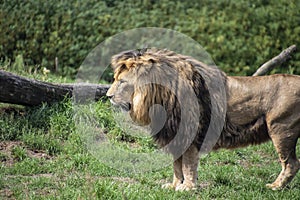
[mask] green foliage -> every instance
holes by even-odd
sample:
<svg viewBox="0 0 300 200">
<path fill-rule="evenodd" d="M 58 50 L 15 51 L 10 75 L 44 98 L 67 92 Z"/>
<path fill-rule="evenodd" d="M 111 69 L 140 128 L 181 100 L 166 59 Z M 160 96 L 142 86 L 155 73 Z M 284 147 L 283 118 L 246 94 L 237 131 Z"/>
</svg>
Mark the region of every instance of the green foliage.
<svg viewBox="0 0 300 200">
<path fill-rule="evenodd" d="M 12 0 L 4 0 L 0 7 L 0 58 L 4 60 L 11 59 L 19 62 L 22 57 L 25 64 L 46 67 L 52 71 L 56 70 L 65 75 L 73 75 L 89 52 L 98 44 L 114 34 L 137 27 L 160 27 L 172 29 L 183 33 L 198 41 L 212 56 L 218 66 L 230 74 L 251 75 L 256 68 L 292 44 L 299 44 L 300 26 L 299 28 L 300 14 L 299 10 L 300 2 L 296 0 L 287 1 L 281 0 L 261 1 L 257 0 L 247 1 L 208 0 L 198 1 L 194 0 L 188 1 L 174 1 L 164 0 L 160 1 L 142 0 L 117 1 L 113 0 L 99 1 L 93 0 L 83 1 L 79 0 L 69 1 L 55 0 L 51 1 L 33 0 L 24 1 Z M 298 52 L 284 69 L 276 69 L 273 73 L 280 72 L 300 74 L 300 52 Z M 55 57 L 59 59 L 59 68 L 55 69 Z M 16 67 L 21 67 L 18 63 Z"/>
<path fill-rule="evenodd" d="M 2 110 L 0 110 L 0 140 L 13 140 L 18 139 L 19 136 L 23 134 L 24 130 L 25 132 L 28 126 L 28 121 L 25 120 L 20 113 L 11 112 L 9 108 L 6 114 L 4 111 L 4 109 Z M 23 111 L 18 111 L 21 112 Z M 14 120 L 17 119 L 19 120 Z M 13 123 L 13 127 L 12 125 Z"/>
<path fill-rule="evenodd" d="M 37 133 L 31 132 L 33 133 L 24 134 L 21 139 L 27 146 L 28 148 L 36 150 L 42 150 L 46 151 L 49 155 L 54 155 L 61 152 L 62 148 L 61 140 L 52 136 L 51 135 L 37 132 Z"/>
<path fill-rule="evenodd" d="M 12 149 L 12 154 L 14 158 L 20 161 L 24 160 L 27 156 L 26 148 L 25 150 L 23 147 L 17 146 Z"/>
<path fill-rule="evenodd" d="M 8 158 L 8 156 L 4 153 L 0 152 L 0 162 L 5 162 Z"/>
<path fill-rule="evenodd" d="M 68 138 L 68 137 L 74 130 L 74 123 L 72 119 L 73 113 L 71 105 L 73 105 L 71 101 L 66 99 L 65 101 L 55 104 L 51 105 L 42 105 L 41 107 L 31 108 L 24 109 L 24 108 L 12 107 L 6 108 L 6 113 L 0 111 L 0 140 L 22 140 L 29 148 L 39 150 L 44 150 L 51 155 L 61 152 L 62 146 L 62 141 Z M 5 111 L 5 108 L 2 109 Z"/>
</svg>

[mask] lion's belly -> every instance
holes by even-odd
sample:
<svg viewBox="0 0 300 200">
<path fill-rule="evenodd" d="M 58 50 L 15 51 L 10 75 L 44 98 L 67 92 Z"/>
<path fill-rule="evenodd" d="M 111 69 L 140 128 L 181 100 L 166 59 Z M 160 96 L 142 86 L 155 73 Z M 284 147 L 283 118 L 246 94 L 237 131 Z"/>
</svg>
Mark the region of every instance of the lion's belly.
<svg viewBox="0 0 300 200">
<path fill-rule="evenodd" d="M 231 106 L 228 106 L 227 111 L 227 116 L 233 124 L 242 125 L 248 124 L 266 114 L 260 109 L 260 106 L 253 102 L 244 102 L 242 103 L 231 104 Z"/>
<path fill-rule="evenodd" d="M 251 123 L 252 121 L 258 118 L 259 117 L 253 118 L 253 116 L 249 115 L 248 116 L 244 114 L 241 116 L 242 115 L 236 116 L 228 115 L 228 117 L 231 121 L 233 123 L 237 125 L 243 125 Z"/>
</svg>

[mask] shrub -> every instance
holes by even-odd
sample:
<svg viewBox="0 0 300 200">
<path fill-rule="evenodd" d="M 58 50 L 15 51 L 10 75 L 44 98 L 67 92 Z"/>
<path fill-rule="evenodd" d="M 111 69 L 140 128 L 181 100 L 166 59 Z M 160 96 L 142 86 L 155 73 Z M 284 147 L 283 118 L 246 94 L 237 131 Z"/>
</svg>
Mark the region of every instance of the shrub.
<svg viewBox="0 0 300 200">
<path fill-rule="evenodd" d="M 188 35 L 197 41 L 211 54 L 217 65 L 230 74 L 251 75 L 258 66 L 292 44 L 299 42 L 300 29 L 299 24 L 300 18 L 299 1 L 295 0 L 288 1 L 278 0 L 262 1 L 258 0 L 246 1 L 208 0 L 198 1 L 194 0 L 188 1 L 172 1 L 164 0 L 160 1 L 146 0 L 137 1 L 133 0 L 123 1 L 110 0 L 102 1 L 91 0 L 83 1 L 79 0 L 69 1 L 55 0 L 51 1 L 33 0 L 22 1 L 14 0 L 4 0 L 0 7 L 0 59 L 5 60 L 10 59 L 14 60 L 18 56 L 23 56 L 25 64 L 30 65 L 42 66 L 58 72 L 63 75 L 74 75 L 88 53 L 98 44 L 110 36 L 132 28 L 143 27 L 161 27 L 173 29 Z M 275 71 L 300 73 L 300 69 L 296 66 L 300 66 L 300 53 L 298 52 L 293 58 L 288 67 L 283 70 Z M 59 68 L 55 70 L 55 60 L 57 56 L 59 63 Z"/>
</svg>

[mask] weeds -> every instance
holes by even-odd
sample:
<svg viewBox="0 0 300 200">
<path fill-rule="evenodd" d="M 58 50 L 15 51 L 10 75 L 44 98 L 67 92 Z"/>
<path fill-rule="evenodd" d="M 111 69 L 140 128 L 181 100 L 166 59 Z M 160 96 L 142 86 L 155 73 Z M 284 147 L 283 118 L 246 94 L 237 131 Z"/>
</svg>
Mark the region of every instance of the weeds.
<svg viewBox="0 0 300 200">
<path fill-rule="evenodd" d="M 17 146 L 13 148 L 12 151 L 12 155 L 17 161 L 21 161 L 25 159 L 26 157 L 27 159 L 27 154 L 26 150 L 22 147 Z"/>
</svg>

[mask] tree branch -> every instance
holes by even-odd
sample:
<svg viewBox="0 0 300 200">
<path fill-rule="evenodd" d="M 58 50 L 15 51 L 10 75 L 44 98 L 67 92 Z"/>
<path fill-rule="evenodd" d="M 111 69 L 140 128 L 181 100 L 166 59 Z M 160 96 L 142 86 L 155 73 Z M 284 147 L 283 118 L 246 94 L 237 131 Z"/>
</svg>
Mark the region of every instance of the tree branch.
<svg viewBox="0 0 300 200">
<path fill-rule="evenodd" d="M 267 74 L 270 71 L 276 67 L 276 66 L 281 64 L 287 61 L 291 56 L 291 54 L 295 52 L 297 48 L 296 49 L 296 45 L 293 45 L 284 50 L 277 56 L 273 58 L 267 62 L 262 65 L 252 76 L 259 76 Z"/>
</svg>

